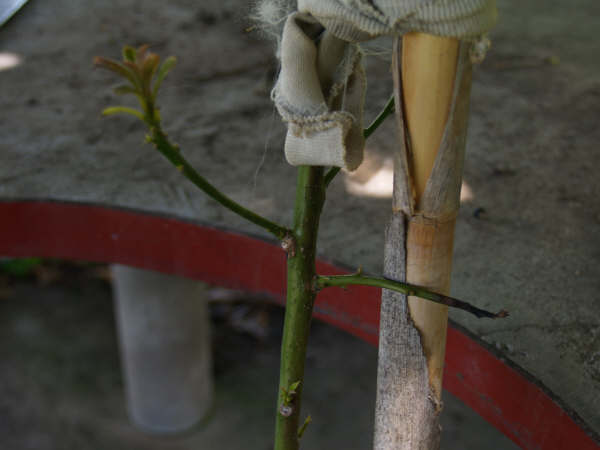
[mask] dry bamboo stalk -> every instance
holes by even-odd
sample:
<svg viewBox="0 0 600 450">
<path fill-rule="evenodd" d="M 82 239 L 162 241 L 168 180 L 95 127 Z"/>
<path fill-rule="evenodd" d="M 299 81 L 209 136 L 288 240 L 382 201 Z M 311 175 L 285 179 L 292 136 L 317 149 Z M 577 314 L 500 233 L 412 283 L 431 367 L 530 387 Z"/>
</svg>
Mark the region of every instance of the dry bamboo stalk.
<svg viewBox="0 0 600 450">
<path fill-rule="evenodd" d="M 448 117 L 453 95 L 459 44 L 457 39 L 439 37 L 421 33 L 409 33 L 403 37 L 402 60 L 402 86 L 407 127 L 411 145 L 412 178 L 414 185 L 416 208 L 417 212 L 436 158 Z M 406 278 L 409 283 L 424 286 L 444 294 L 449 294 L 454 228 L 454 219 L 443 218 L 435 219 L 417 215 L 409 220 L 406 246 L 407 256 Z M 438 401 L 441 401 L 442 382 L 448 311 L 447 307 L 423 301 L 415 297 L 408 297 L 411 318 L 420 332 L 427 361 L 430 382 Z"/>
<path fill-rule="evenodd" d="M 411 147 L 411 175 L 414 183 L 416 205 L 423 194 L 437 155 L 449 114 L 453 93 L 459 44 L 458 39 L 441 37 L 420 33 L 407 33 L 402 39 L 402 94 L 404 101 L 404 110 Z"/>
<path fill-rule="evenodd" d="M 428 288 L 447 295 L 449 294 L 454 229 L 455 221 L 451 220 L 442 222 L 417 216 L 409 221 L 406 246 L 407 250 L 407 265 L 406 274 L 407 282 Z M 408 300 L 410 315 L 415 325 L 420 332 L 423 348 L 427 362 L 429 382 L 438 401 L 441 401 L 443 372 L 448 314 L 448 307 L 410 296 Z"/>
<path fill-rule="evenodd" d="M 386 237 L 384 270 L 387 277 L 416 284 L 447 293 L 449 288 L 454 226 L 458 208 L 466 132 L 470 83 L 470 63 L 468 59 L 468 45 L 451 38 L 441 38 L 418 33 L 404 35 L 401 58 L 399 38 L 395 41 L 393 67 L 396 102 L 396 115 L 398 123 L 400 148 L 396 155 L 394 186 L 393 213 Z M 439 445 L 439 413 L 441 409 L 441 389 L 447 320 L 447 307 L 383 290 L 381 312 L 378 378 L 374 448 L 378 450 L 405 449 L 437 449 Z"/>
</svg>

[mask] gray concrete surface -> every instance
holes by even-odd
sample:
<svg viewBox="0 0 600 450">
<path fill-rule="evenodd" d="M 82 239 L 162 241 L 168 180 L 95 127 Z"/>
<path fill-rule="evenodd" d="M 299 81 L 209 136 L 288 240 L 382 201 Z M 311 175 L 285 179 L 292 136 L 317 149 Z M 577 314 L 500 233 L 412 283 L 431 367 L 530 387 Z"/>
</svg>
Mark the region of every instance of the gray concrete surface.
<svg viewBox="0 0 600 450">
<path fill-rule="evenodd" d="M 267 96 L 273 49 L 254 33 L 245 32 L 245 3 L 231 0 L 196 2 L 189 0 L 168 2 L 125 0 L 79 2 L 59 1 L 30 3 L 0 31 L 0 51 L 20 58 L 20 65 L 0 71 L 0 134 L 0 198 L 46 198 L 98 202 L 168 213 L 257 234 L 261 233 L 200 195 L 143 142 L 144 128 L 128 118 L 101 119 L 99 110 L 120 101 L 109 89 L 118 83 L 111 75 L 91 68 L 93 55 L 118 57 L 121 45 L 150 43 L 163 55 L 176 54 L 181 61 L 166 84 L 160 98 L 166 128 L 201 172 L 232 197 L 281 222 L 290 222 L 294 172 L 282 158 L 283 129 Z M 600 114 L 600 41 L 595 38 L 600 5 L 594 0 L 571 3 L 539 0 L 526 3 L 511 0 L 500 2 L 500 22 L 492 34 L 493 49 L 474 75 L 471 116 L 465 173 L 465 196 L 457 227 L 452 294 L 490 309 L 508 308 L 512 317 L 505 321 L 478 321 L 456 311 L 451 317 L 502 350 L 505 355 L 532 373 L 583 417 L 596 431 L 600 431 L 600 334 L 598 291 L 600 287 L 600 187 L 596 170 L 599 166 Z M 395 134 L 389 123 L 367 145 L 370 157 L 359 175 L 341 177 L 331 186 L 320 235 L 320 255 L 376 274 L 381 271 L 383 233 L 390 205 L 385 186 Z M 375 56 L 369 58 L 368 118 L 374 116 L 392 90 L 387 61 Z"/>
</svg>

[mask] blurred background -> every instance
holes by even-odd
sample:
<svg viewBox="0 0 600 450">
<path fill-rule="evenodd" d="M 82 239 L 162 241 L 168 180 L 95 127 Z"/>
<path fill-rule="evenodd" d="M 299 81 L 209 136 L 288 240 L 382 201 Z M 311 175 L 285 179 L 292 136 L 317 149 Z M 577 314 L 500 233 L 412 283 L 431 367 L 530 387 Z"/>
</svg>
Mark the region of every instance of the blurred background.
<svg viewBox="0 0 600 450">
<path fill-rule="evenodd" d="M 14 450 L 150 450 L 196 450 L 200 449 L 269 450 L 272 446 L 283 310 L 266 299 L 234 291 L 208 287 L 200 301 L 209 301 L 214 381 L 214 400 L 207 416 L 197 425 L 185 433 L 171 436 L 160 436 L 137 429 L 128 419 L 115 322 L 110 269 L 105 264 L 32 260 L 4 261 L 0 280 L 0 448 Z M 363 450 L 371 447 L 376 386 L 377 351 L 374 346 L 315 320 L 312 328 L 307 360 L 306 388 L 303 403 L 303 415 L 311 414 L 313 420 L 302 439 L 304 448 Z M 442 449 L 514 449 L 519 448 L 449 393 L 444 392 Z"/>
</svg>

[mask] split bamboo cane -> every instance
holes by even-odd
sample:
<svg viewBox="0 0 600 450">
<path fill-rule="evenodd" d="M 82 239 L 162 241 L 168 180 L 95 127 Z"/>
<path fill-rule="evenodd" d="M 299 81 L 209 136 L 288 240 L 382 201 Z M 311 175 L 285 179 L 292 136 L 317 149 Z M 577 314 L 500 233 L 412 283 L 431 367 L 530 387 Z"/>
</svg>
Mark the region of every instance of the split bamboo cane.
<svg viewBox="0 0 600 450">
<path fill-rule="evenodd" d="M 394 40 L 393 67 L 396 112 L 399 134 L 399 149 L 396 153 L 392 217 L 386 235 L 384 258 L 384 271 L 386 277 L 426 287 L 447 294 L 449 289 L 455 219 L 458 209 L 466 133 L 470 84 L 470 65 L 467 45 L 454 38 L 443 38 L 420 33 L 410 33 Z M 433 450 L 439 448 L 442 381 L 447 323 L 447 307 L 383 290 L 382 295 L 374 450 Z"/>
<path fill-rule="evenodd" d="M 403 36 L 401 73 L 405 115 L 411 151 L 409 165 L 412 178 L 417 216 L 409 218 L 406 242 L 407 259 L 406 276 L 409 283 L 424 286 L 441 293 L 449 295 L 455 217 L 439 218 L 429 218 L 418 215 L 420 211 L 420 203 L 433 167 L 447 122 L 453 95 L 459 45 L 458 39 L 433 36 L 422 33 L 410 33 Z M 437 399 L 441 401 L 443 367 L 447 326 L 448 307 L 412 297 L 408 299 L 411 318 L 421 335 L 424 352 L 427 360 L 429 380 Z"/>
</svg>

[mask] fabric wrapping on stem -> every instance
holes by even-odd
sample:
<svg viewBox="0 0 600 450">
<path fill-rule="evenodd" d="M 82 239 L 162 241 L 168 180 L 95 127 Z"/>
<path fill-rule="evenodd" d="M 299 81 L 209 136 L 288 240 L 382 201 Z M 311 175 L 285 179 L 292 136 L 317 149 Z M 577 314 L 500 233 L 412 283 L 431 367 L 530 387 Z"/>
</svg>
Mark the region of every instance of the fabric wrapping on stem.
<svg viewBox="0 0 600 450">
<path fill-rule="evenodd" d="M 364 140 L 362 133 L 366 77 L 361 62 L 361 52 L 357 43 L 381 36 L 417 31 L 464 39 L 474 39 L 489 30 L 496 21 L 496 0 L 298 0 L 297 10 L 287 17 L 280 46 L 281 72 L 272 93 L 272 97 L 282 118 L 288 125 L 285 147 L 286 160 L 293 165 L 316 165 L 340 167 L 351 171 L 357 169 L 363 160 Z M 278 3 L 266 0 L 263 4 Z"/>
<path fill-rule="evenodd" d="M 273 99 L 282 118 L 289 124 L 285 145 L 286 160 L 293 165 L 315 165 L 344 167 L 350 170 L 356 169 L 362 161 L 364 142 L 362 113 L 364 102 L 366 79 L 361 63 L 361 53 L 358 46 L 344 42 L 323 29 L 311 16 L 295 12 L 287 19 L 281 44 L 281 70 L 278 81 L 272 93 Z"/>
<path fill-rule="evenodd" d="M 351 42 L 365 41 L 381 35 L 402 34 L 409 32 L 422 32 L 435 35 L 465 39 L 475 38 L 488 31 L 495 23 L 497 16 L 495 0 L 329 0 L 298 0 L 298 10 L 312 14 L 327 30 L 344 40 Z"/>
</svg>

